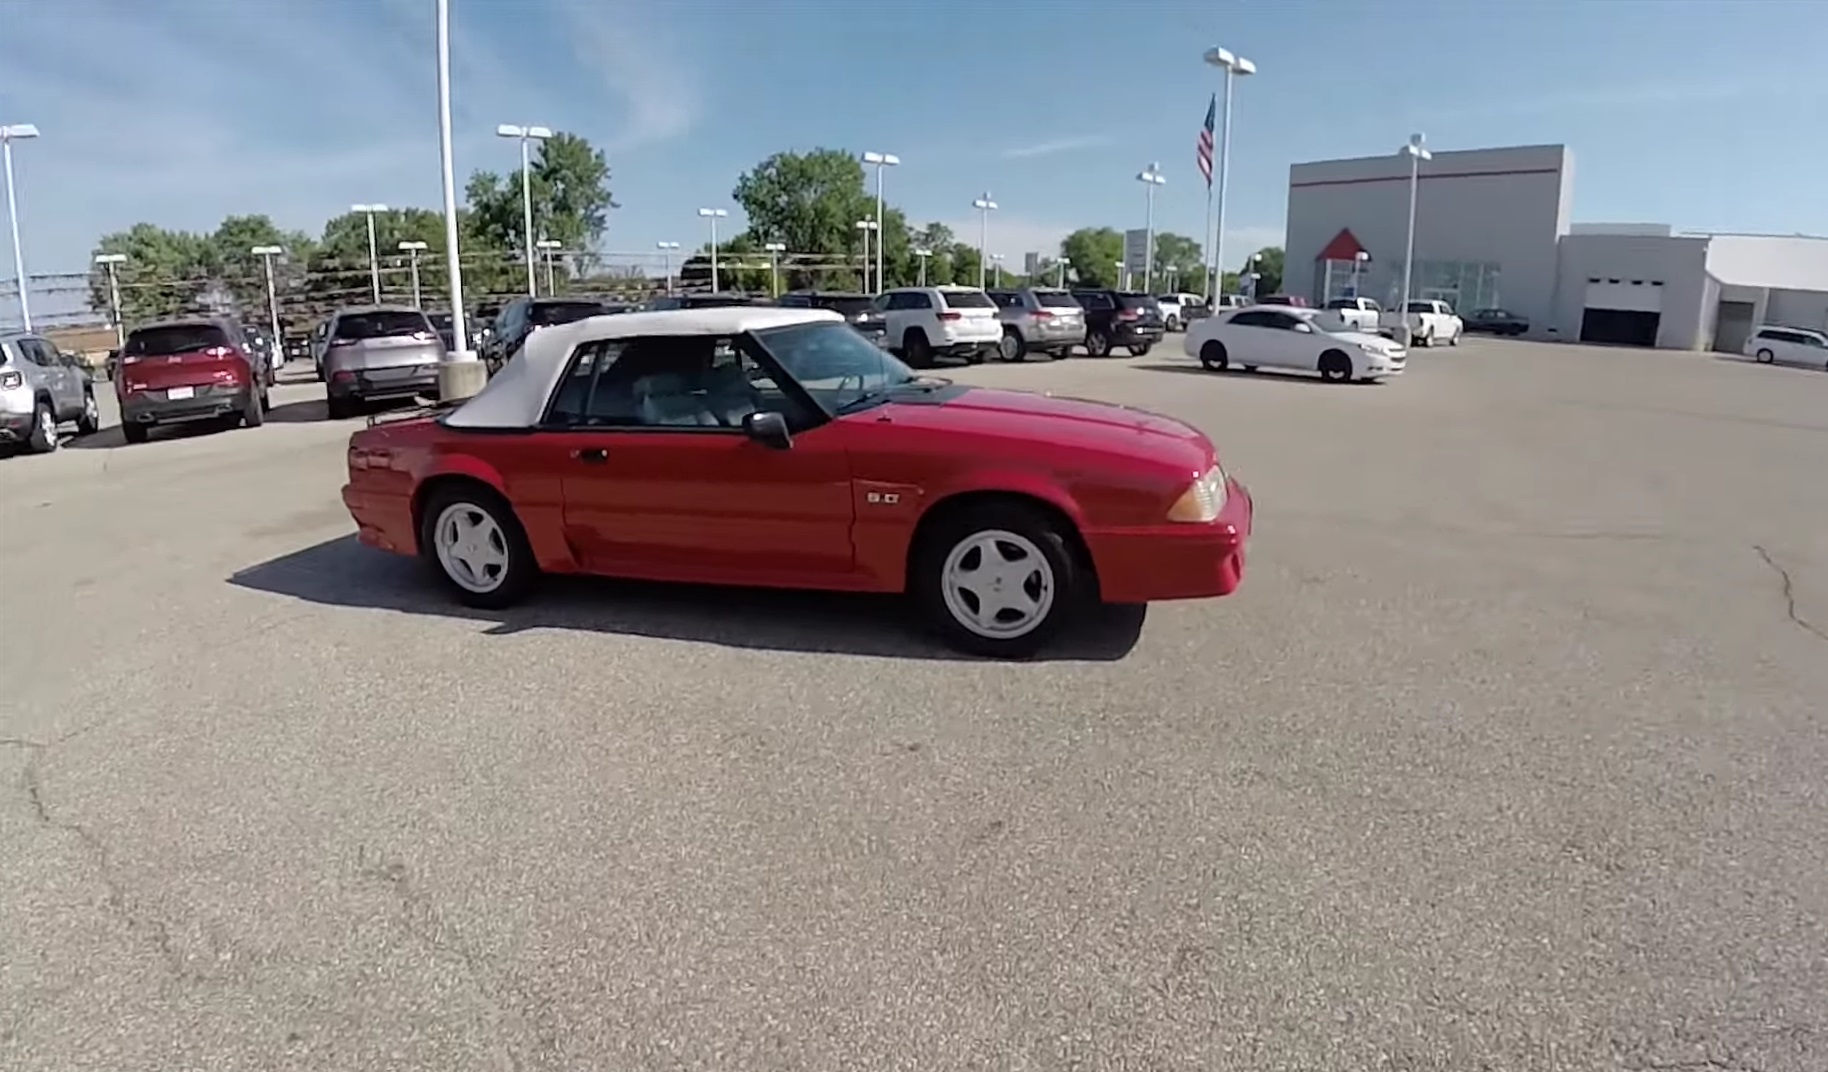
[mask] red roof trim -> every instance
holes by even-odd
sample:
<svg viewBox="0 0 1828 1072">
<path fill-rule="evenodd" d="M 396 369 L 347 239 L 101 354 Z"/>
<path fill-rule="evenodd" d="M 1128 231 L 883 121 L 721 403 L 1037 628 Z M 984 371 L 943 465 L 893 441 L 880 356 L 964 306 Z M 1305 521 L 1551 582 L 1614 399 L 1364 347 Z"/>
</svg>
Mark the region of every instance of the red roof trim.
<svg viewBox="0 0 1828 1072">
<path fill-rule="evenodd" d="M 1315 259 L 1319 261 L 1331 260 L 1342 261 L 1354 261 L 1359 253 L 1367 252 L 1349 228 L 1340 231 L 1320 252 Z"/>
</svg>

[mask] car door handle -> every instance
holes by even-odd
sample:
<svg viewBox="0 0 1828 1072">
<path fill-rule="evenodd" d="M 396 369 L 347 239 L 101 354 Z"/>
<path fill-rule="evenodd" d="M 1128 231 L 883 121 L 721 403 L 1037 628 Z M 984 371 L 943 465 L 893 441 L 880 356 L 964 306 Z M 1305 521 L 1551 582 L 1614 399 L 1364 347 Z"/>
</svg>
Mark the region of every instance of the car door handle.
<svg viewBox="0 0 1828 1072">
<path fill-rule="evenodd" d="M 603 448 L 582 448 L 569 452 L 572 459 L 588 464 L 601 464 L 607 461 L 608 451 Z"/>
</svg>

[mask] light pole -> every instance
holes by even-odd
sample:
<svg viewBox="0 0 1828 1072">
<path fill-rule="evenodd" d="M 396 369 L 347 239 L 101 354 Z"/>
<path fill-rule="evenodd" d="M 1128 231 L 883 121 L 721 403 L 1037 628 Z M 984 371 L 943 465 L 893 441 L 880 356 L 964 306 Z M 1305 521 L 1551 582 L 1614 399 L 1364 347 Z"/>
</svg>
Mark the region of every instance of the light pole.
<svg viewBox="0 0 1828 1072">
<path fill-rule="evenodd" d="M 553 131 L 545 126 L 502 124 L 497 127 L 496 136 L 518 140 L 520 149 L 523 211 L 523 242 L 527 275 L 527 294 L 534 297 L 536 290 L 530 172 L 531 168 L 530 145 L 533 141 L 543 141 L 553 136 Z"/>
<path fill-rule="evenodd" d="M 1257 69 L 1254 63 L 1223 48 L 1215 47 L 1205 51 L 1204 62 L 1224 69 L 1224 101 L 1217 197 L 1217 223 L 1212 245 L 1210 286 L 1216 294 L 1222 283 L 1223 246 L 1225 226 L 1231 128 L 1233 82 L 1236 77 L 1253 75 Z"/>
<path fill-rule="evenodd" d="M 112 253 L 95 255 L 94 263 L 104 266 L 108 278 L 111 312 L 117 339 L 117 348 L 124 346 L 124 329 L 116 266 L 123 263 L 127 260 L 126 254 Z"/>
<path fill-rule="evenodd" d="M 980 244 L 979 285 L 980 290 L 985 286 L 986 276 L 988 214 L 999 207 L 987 190 L 982 196 L 974 200 L 973 205 L 981 214 Z"/>
<path fill-rule="evenodd" d="M 1065 289 L 1065 280 L 1066 270 L 1072 264 L 1071 259 L 1063 256 L 1057 261 L 1057 288 L 1061 289 Z"/>
<path fill-rule="evenodd" d="M 876 167 L 876 207 L 875 220 L 880 224 L 884 219 L 884 172 L 886 168 L 899 165 L 901 161 L 895 154 L 864 152 L 862 156 L 863 163 Z M 879 292 L 884 289 L 883 256 L 883 244 L 878 235 L 875 264 L 877 288 Z"/>
<path fill-rule="evenodd" d="M 1363 250 L 1355 252 L 1353 275 L 1352 279 L 1353 285 L 1353 298 L 1362 297 L 1362 288 L 1361 279 L 1363 266 L 1369 259 L 1369 253 Z"/>
<path fill-rule="evenodd" d="M 413 303 L 416 308 L 423 308 L 419 262 L 419 255 L 430 247 L 423 241 L 410 240 L 398 243 L 398 249 L 409 254 L 410 262 Z"/>
<path fill-rule="evenodd" d="M 265 278 L 269 319 L 273 345 L 283 354 L 280 333 L 273 268 L 273 258 L 282 255 L 284 251 L 282 247 L 275 245 L 263 245 L 250 248 L 250 252 L 262 259 Z"/>
<path fill-rule="evenodd" d="M 726 209 L 701 208 L 697 211 L 699 216 L 708 220 L 710 231 L 710 254 L 711 288 L 713 293 L 719 292 L 717 220 L 729 216 Z"/>
<path fill-rule="evenodd" d="M 925 287 L 927 283 L 927 267 L 928 261 L 933 254 L 930 249 L 922 248 L 916 248 L 910 252 L 919 260 L 918 286 Z"/>
<path fill-rule="evenodd" d="M 559 240 L 543 239 L 536 243 L 536 247 L 540 250 L 545 262 L 547 279 L 547 288 L 548 296 L 556 295 L 555 276 L 555 267 L 556 251 L 563 247 Z"/>
<path fill-rule="evenodd" d="M 1127 290 L 1126 269 L 1126 263 L 1122 260 L 1113 262 L 1116 272 L 1116 284 L 1115 289 L 1123 290 Z"/>
<path fill-rule="evenodd" d="M 1400 151 L 1409 158 L 1410 167 L 1408 218 L 1401 303 L 1399 309 L 1407 345 L 1413 345 L 1413 334 L 1409 326 L 1408 309 L 1411 293 L 1419 179 L 1419 165 L 1421 161 L 1431 159 L 1432 153 L 1425 147 L 1425 134 L 1414 133 Z"/>
<path fill-rule="evenodd" d="M 1136 179 L 1146 185 L 1146 234 L 1144 291 L 1152 290 L 1154 255 L 1153 203 L 1156 188 L 1166 181 L 1159 168 L 1159 163 L 1152 163 L 1136 175 Z"/>
<path fill-rule="evenodd" d="M 673 294 L 672 252 L 680 248 L 679 242 L 657 241 L 656 248 L 662 251 L 666 293 Z"/>
<path fill-rule="evenodd" d="M 486 367 L 469 348 L 466 318 L 463 302 L 451 121 L 449 22 L 449 0 L 436 0 L 437 84 L 440 142 L 442 201 L 444 214 L 445 244 L 452 325 L 452 345 L 439 367 L 438 386 L 440 397 L 446 400 L 465 398 L 475 395 L 487 381 Z"/>
<path fill-rule="evenodd" d="M 18 124 L 0 125 L 0 153 L 4 158 L 4 170 L 18 300 L 23 330 L 32 331 L 27 283 L 20 234 L 12 147 L 13 141 L 35 139 L 41 134 L 34 124 Z"/>
<path fill-rule="evenodd" d="M 779 297 L 780 292 L 779 263 L 779 255 L 787 249 L 786 244 L 779 242 L 768 242 L 763 246 L 770 256 L 771 284 L 771 296 Z"/>
<path fill-rule="evenodd" d="M 865 293 L 870 293 L 869 284 L 869 277 L 871 233 L 879 230 L 879 223 L 875 220 L 858 220 L 854 226 L 861 233 L 863 244 L 863 253 L 861 269 L 862 283 L 861 289 Z"/>
<path fill-rule="evenodd" d="M 1000 288 L 1002 284 L 1001 274 L 1004 255 L 1000 253 L 991 255 L 991 260 L 993 265 L 994 281 L 996 286 Z"/>
<path fill-rule="evenodd" d="M 388 207 L 383 204 L 353 204 L 350 211 L 365 214 L 367 218 L 367 228 L 371 273 L 371 286 L 373 302 L 378 305 L 381 301 L 381 287 L 378 260 L 375 214 L 388 211 Z"/>
<path fill-rule="evenodd" d="M 1250 300 L 1254 303 L 1258 296 L 1258 282 L 1261 277 L 1258 267 L 1261 260 L 1261 253 L 1253 253 L 1247 259 L 1244 271 L 1241 275 L 1240 282 L 1241 286 L 1246 277 L 1249 281 L 1248 293 Z"/>
</svg>

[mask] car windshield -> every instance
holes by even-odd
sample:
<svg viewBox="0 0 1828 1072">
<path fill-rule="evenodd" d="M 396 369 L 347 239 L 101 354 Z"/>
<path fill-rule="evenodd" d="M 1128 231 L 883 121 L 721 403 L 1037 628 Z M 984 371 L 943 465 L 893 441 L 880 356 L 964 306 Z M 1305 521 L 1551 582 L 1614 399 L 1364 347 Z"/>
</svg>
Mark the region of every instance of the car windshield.
<svg viewBox="0 0 1828 1072">
<path fill-rule="evenodd" d="M 755 334 L 777 362 L 828 412 L 839 413 L 867 398 L 873 398 L 912 382 L 915 378 L 907 366 L 845 324 L 827 321 L 767 330 Z"/>
<path fill-rule="evenodd" d="M 1074 309 L 1078 308 L 1079 304 L 1068 291 L 1034 291 L 1038 303 L 1043 307 Z"/>
<path fill-rule="evenodd" d="M 979 308 L 995 308 L 995 304 L 984 292 L 975 290 L 941 290 L 941 294 L 947 307 L 954 309 Z"/>
<path fill-rule="evenodd" d="M 168 356 L 196 352 L 230 345 L 230 340 L 221 328 L 213 324 L 179 324 L 140 329 L 132 332 L 126 342 L 124 354 L 131 356 Z"/>
<path fill-rule="evenodd" d="M 337 340 L 362 340 L 411 336 L 431 333 L 430 325 L 423 313 L 403 310 L 377 310 L 363 313 L 347 314 L 338 318 L 334 334 Z"/>
<path fill-rule="evenodd" d="M 581 301 L 542 301 L 533 303 L 529 311 L 529 324 L 536 327 L 560 325 L 607 314 L 607 309 L 601 302 Z"/>
</svg>

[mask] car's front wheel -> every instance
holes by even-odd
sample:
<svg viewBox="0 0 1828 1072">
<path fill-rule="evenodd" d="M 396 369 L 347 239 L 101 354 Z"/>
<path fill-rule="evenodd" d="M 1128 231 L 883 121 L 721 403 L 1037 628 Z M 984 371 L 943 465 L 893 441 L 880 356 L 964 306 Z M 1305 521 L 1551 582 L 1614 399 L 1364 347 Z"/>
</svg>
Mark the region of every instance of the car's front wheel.
<svg viewBox="0 0 1828 1072">
<path fill-rule="evenodd" d="M 1023 658 L 1038 652 L 1070 617 L 1084 584 L 1066 533 L 1042 511 L 1018 502 L 990 502 L 965 508 L 943 519 L 923 537 L 910 578 L 914 595 L 938 633 L 952 646 L 971 653 L 1000 658 Z"/>
<path fill-rule="evenodd" d="M 422 514 L 421 551 L 461 602 L 485 609 L 501 609 L 524 598 L 539 573 L 529 543 L 511 508 L 498 495 L 478 485 L 473 487 L 465 485 L 437 492 Z"/>
<path fill-rule="evenodd" d="M 1352 377 L 1353 367 L 1349 356 L 1339 350 L 1328 350 L 1320 356 L 1318 367 L 1322 379 L 1332 382 L 1348 382 Z"/>
<path fill-rule="evenodd" d="M 56 416 L 53 408 L 49 402 L 40 401 L 34 409 L 32 430 L 29 434 L 27 445 L 32 452 L 41 454 L 55 451 L 59 445 Z"/>
<path fill-rule="evenodd" d="M 1774 353 L 1769 349 L 1759 349 L 1756 354 L 1756 360 L 1760 363 L 1774 363 Z"/>
</svg>

